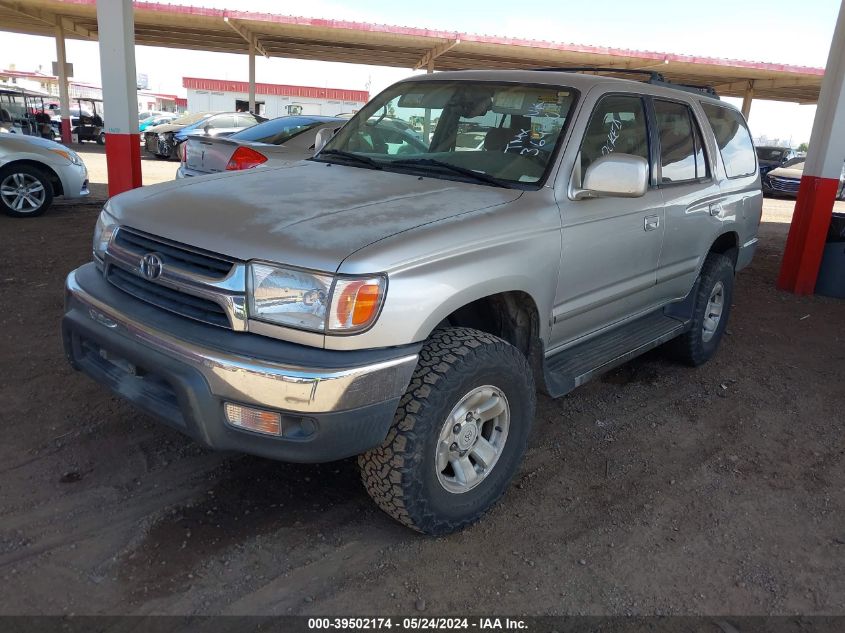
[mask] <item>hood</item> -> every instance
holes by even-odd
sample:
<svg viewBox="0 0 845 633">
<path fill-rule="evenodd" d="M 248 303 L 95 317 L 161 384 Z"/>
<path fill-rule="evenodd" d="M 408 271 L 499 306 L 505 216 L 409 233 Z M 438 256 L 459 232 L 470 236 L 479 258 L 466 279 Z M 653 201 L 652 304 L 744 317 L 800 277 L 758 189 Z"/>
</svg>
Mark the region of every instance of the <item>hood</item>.
<svg viewBox="0 0 845 633">
<path fill-rule="evenodd" d="M 8 148 L 13 147 L 23 151 L 31 151 L 36 147 L 48 150 L 57 149 L 68 151 L 68 148 L 52 140 L 46 139 L 39 137 L 14 133 L 4 133 L 0 135 L 0 145 Z"/>
<path fill-rule="evenodd" d="M 111 202 L 112 212 L 120 223 L 162 237 L 242 260 L 260 259 L 330 272 L 334 272 L 345 258 L 356 251 L 382 239 L 423 225 L 513 201 L 523 194 L 521 190 L 503 188 L 325 163 L 302 161 L 284 166 L 194 178 L 141 188 L 116 196 Z"/>
<path fill-rule="evenodd" d="M 768 172 L 769 177 L 770 176 L 800 180 L 802 178 L 804 163 L 799 163 L 790 167 L 779 167 Z"/>
<path fill-rule="evenodd" d="M 152 126 L 147 127 L 145 131 L 158 133 L 173 132 L 178 131 L 195 124 L 196 123 L 186 124 L 179 124 L 168 123 Z"/>
</svg>

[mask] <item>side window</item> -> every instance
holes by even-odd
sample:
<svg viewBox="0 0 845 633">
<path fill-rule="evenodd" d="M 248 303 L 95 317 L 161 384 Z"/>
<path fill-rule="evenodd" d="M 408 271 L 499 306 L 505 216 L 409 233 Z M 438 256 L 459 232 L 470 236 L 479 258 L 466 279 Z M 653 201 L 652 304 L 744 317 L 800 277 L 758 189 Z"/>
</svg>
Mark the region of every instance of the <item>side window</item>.
<svg viewBox="0 0 845 633">
<path fill-rule="evenodd" d="M 214 117 L 207 123 L 211 129 L 227 128 L 235 127 L 235 123 L 234 116 L 229 115 L 220 116 Z"/>
<path fill-rule="evenodd" d="M 648 136 L 645 111 L 641 97 L 634 95 L 610 95 L 602 98 L 595 107 L 583 138 L 581 148 L 581 160 L 580 167 L 582 176 L 591 163 L 602 156 L 616 152 L 634 155 L 649 160 Z"/>
<path fill-rule="evenodd" d="M 689 181 L 708 177 L 707 168 L 701 135 L 689 107 L 684 104 L 654 99 L 654 104 L 661 149 L 660 156 L 663 183 L 675 183 Z"/>
<path fill-rule="evenodd" d="M 718 106 L 710 103 L 701 103 L 702 107 L 715 135 L 716 141 L 725 166 L 727 177 L 732 178 L 756 174 L 756 157 L 751 137 L 744 120 L 739 112 L 730 108 Z"/>
</svg>

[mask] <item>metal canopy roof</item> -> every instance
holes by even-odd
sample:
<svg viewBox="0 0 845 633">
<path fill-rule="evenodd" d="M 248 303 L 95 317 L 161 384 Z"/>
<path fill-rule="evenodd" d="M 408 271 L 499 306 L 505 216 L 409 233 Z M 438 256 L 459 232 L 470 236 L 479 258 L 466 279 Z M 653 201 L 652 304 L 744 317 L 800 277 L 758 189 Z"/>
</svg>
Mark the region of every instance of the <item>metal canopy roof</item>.
<svg viewBox="0 0 845 633">
<path fill-rule="evenodd" d="M 136 44 L 218 52 L 245 53 L 253 40 L 260 54 L 267 56 L 424 69 L 431 63 L 436 70 L 495 68 L 520 69 L 555 66 L 596 66 L 657 70 L 669 80 L 682 83 L 713 86 L 721 96 L 743 97 L 752 80 L 754 98 L 811 103 L 817 102 L 824 69 L 818 68 L 580 45 L 404 27 L 166 4 L 154 2 L 135 2 Z M 0 0 L 0 30 L 49 36 L 54 36 L 57 20 L 64 24 L 66 37 L 81 39 L 97 39 L 96 0 Z"/>
</svg>

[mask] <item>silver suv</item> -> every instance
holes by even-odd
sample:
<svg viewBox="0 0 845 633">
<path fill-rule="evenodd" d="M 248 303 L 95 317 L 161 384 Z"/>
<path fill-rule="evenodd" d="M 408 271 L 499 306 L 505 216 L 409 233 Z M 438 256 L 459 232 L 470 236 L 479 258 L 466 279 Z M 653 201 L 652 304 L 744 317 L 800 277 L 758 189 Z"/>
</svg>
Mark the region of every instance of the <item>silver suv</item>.
<svg viewBox="0 0 845 633">
<path fill-rule="evenodd" d="M 395 84 L 373 99 L 311 159 L 279 168 L 209 176 L 135 190 L 110 199 L 96 224 L 92 261 L 67 277 L 63 335 L 69 362 L 171 426 L 208 446 L 297 462 L 322 462 L 357 455 L 364 485 L 379 507 L 406 525 L 429 534 L 444 534 L 474 522 L 498 500 L 520 465 L 534 416 L 536 390 L 560 397 L 596 375 L 665 342 L 678 359 L 697 366 L 714 355 L 730 314 L 735 272 L 751 262 L 763 202 L 754 148 L 742 114 L 708 93 L 681 87 L 559 71 L 468 71 L 419 76 Z"/>
</svg>

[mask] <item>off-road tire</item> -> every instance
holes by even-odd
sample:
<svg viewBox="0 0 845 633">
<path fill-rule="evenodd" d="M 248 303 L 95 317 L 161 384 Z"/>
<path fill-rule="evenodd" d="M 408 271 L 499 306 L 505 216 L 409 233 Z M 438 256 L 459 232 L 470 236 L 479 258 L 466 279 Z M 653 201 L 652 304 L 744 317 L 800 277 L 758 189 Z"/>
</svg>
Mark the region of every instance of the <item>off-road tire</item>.
<svg viewBox="0 0 845 633">
<path fill-rule="evenodd" d="M 698 366 L 708 361 L 716 352 L 728 322 L 731 306 L 735 271 L 732 259 L 725 255 L 711 252 L 706 259 L 699 276 L 693 310 L 691 328 L 684 334 L 672 341 L 671 348 L 673 355 L 678 361 L 691 366 Z M 705 313 L 712 291 L 718 282 L 722 282 L 724 289 L 724 302 L 721 316 L 713 336 L 708 342 L 703 337 Z"/>
<path fill-rule="evenodd" d="M 440 535 L 456 531 L 478 520 L 502 496 L 519 466 L 527 444 L 536 406 L 535 385 L 529 364 L 521 352 L 502 339 L 474 329 L 450 327 L 436 330 L 421 349 L 419 362 L 395 415 L 393 424 L 384 442 L 358 458 L 363 483 L 371 497 L 382 510 L 405 525 L 425 534 Z M 472 490 L 458 494 L 447 491 L 439 481 L 434 457 L 440 431 L 452 409 L 468 391 L 483 385 L 495 386 L 506 396 L 510 412 L 510 431 L 499 458 L 486 478 Z"/>
<path fill-rule="evenodd" d="M 54 197 L 54 192 L 52 184 L 46 173 L 36 167 L 29 165 L 16 165 L 12 164 L 4 168 L 0 169 L 0 185 L 4 182 L 8 176 L 15 174 L 22 174 L 28 177 L 36 179 L 44 189 L 44 198 L 42 204 L 37 208 L 33 210 L 19 211 L 9 206 L 4 198 L 0 195 L 0 209 L 7 215 L 20 218 L 27 217 L 34 217 L 42 215 L 51 205 Z"/>
</svg>

